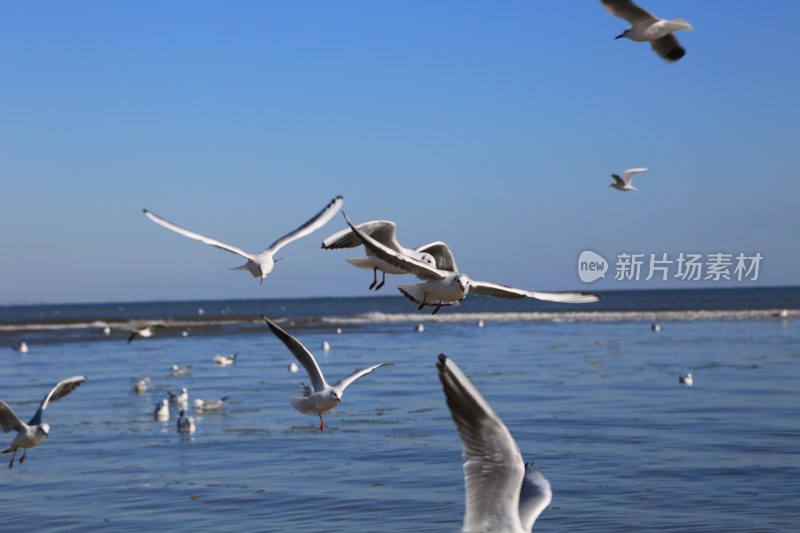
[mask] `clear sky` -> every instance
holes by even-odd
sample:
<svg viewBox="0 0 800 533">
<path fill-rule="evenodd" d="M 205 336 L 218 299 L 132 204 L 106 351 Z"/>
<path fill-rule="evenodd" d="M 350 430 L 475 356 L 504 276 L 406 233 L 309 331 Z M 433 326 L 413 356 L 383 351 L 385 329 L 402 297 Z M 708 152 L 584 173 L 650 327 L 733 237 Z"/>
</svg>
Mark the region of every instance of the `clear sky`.
<svg viewBox="0 0 800 533">
<path fill-rule="evenodd" d="M 619 252 L 763 254 L 758 282 L 722 282 L 716 286 L 797 285 L 800 260 L 800 175 L 800 39 L 782 20 L 800 20 L 800 1 L 770 0 L 767 10 L 747 1 L 641 0 L 642 5 L 664 18 L 684 17 L 696 30 L 677 34 L 688 54 L 676 64 L 666 64 L 645 44 L 613 39 L 628 23 L 607 14 L 598 1 L 263 1 L 1 2 L 0 12 L 0 303 L 365 295 L 372 276 L 343 262 L 362 251 L 321 251 L 320 241 L 345 225 L 340 217 L 318 232 L 283 249 L 280 262 L 262 287 L 247 273 L 227 270 L 242 263 L 238 257 L 167 231 L 142 216 L 143 207 L 196 231 L 256 252 L 300 224 L 340 193 L 352 220 L 394 219 L 402 243 L 411 246 L 442 239 L 452 247 L 461 270 L 475 278 L 540 290 L 658 288 L 659 282 L 613 281 L 613 274 L 589 286 L 578 279 L 577 258 L 587 248 L 612 261 Z M 651 169 L 635 179 L 639 192 L 621 193 L 608 187 L 610 173 L 640 165 Z M 713 283 L 683 281 L 670 286 L 703 287 Z M 382 292 L 395 295 L 396 276 Z"/>
</svg>

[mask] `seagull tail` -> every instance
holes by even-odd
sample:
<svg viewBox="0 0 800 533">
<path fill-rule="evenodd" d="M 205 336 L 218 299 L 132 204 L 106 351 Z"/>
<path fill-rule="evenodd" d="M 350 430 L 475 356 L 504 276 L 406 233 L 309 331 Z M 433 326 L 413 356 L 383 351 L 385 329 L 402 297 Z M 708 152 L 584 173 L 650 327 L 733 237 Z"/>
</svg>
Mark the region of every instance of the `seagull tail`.
<svg viewBox="0 0 800 533">
<path fill-rule="evenodd" d="M 304 414 L 311 415 L 317 414 L 307 397 L 290 397 L 289 402 L 293 408 L 299 411 Z"/>
<path fill-rule="evenodd" d="M 350 264 L 358 268 L 368 269 L 372 269 L 374 266 L 369 258 L 349 258 L 345 260 Z"/>
<path fill-rule="evenodd" d="M 398 290 L 408 299 L 417 304 L 421 304 L 425 298 L 425 294 L 423 289 L 418 285 L 399 285 Z"/>
<path fill-rule="evenodd" d="M 670 22 L 675 28 L 673 31 L 680 29 L 681 30 L 688 30 L 690 31 L 694 29 L 692 25 L 689 22 L 682 18 L 671 19 Z"/>
</svg>

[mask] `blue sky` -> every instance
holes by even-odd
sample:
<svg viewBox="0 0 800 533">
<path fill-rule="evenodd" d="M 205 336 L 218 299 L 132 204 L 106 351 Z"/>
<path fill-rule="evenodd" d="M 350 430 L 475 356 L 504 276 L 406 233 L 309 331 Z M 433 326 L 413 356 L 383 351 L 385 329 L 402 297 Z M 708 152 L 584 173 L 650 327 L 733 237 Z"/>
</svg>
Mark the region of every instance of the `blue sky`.
<svg viewBox="0 0 800 533">
<path fill-rule="evenodd" d="M 0 21 L 0 302 L 80 302 L 133 300 L 365 295 L 372 276 L 343 262 L 362 252 L 320 251 L 320 240 L 344 226 L 339 217 L 315 234 L 290 245 L 263 287 L 247 274 L 226 270 L 242 263 L 239 258 L 164 230 L 141 215 L 145 207 L 179 224 L 246 249 L 260 250 L 319 211 L 334 195 L 344 195 L 346 213 L 355 221 L 396 220 L 401 241 L 411 246 L 442 239 L 453 248 L 461 270 L 476 278 L 539 290 L 658 288 L 659 282 L 615 282 L 611 276 L 587 286 L 577 278 L 577 254 L 588 248 L 611 260 L 620 252 L 762 253 L 760 280 L 726 286 L 797 285 L 800 260 L 797 163 L 800 143 L 800 43 L 791 31 L 775 31 L 777 19 L 800 19 L 800 2 L 771 0 L 769 10 L 754 12 L 752 2 L 641 1 L 658 16 L 687 18 L 697 29 L 678 34 L 688 54 L 676 64 L 663 63 L 645 44 L 613 39 L 628 23 L 607 14 L 598 2 L 315 1 L 277 2 L 4 2 Z M 652 169 L 635 180 L 641 191 L 623 194 L 608 188 L 610 173 L 640 165 Z M 674 282 L 684 288 L 712 286 L 710 282 Z M 383 292 L 390 295 L 400 278 L 392 278 Z"/>
</svg>

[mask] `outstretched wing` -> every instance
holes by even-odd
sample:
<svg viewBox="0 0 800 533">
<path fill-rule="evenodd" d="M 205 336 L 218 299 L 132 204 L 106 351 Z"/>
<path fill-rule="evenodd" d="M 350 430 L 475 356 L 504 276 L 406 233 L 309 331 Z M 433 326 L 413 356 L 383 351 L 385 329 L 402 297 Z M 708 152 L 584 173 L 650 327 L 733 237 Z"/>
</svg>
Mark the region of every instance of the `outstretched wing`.
<svg viewBox="0 0 800 533">
<path fill-rule="evenodd" d="M 87 376 L 77 375 L 68 378 L 56 384 L 44 398 L 35 414 L 28 423 L 28 425 L 37 425 L 41 423 L 43 413 L 49 402 L 58 400 L 70 393 L 87 380 Z"/>
<path fill-rule="evenodd" d="M 305 369 L 313 385 L 315 392 L 323 391 L 327 385 L 321 370 L 311 352 L 306 349 L 304 345 L 264 315 L 261 315 L 273 333 L 283 342 Z"/>
<path fill-rule="evenodd" d="M 0 400 L 0 428 L 6 433 L 12 431 L 20 431 L 23 427 L 23 423 L 10 406 L 3 401 Z"/>
<path fill-rule="evenodd" d="M 364 246 L 378 258 L 396 267 L 423 279 L 444 279 L 448 273 L 423 262 L 391 249 L 385 245 L 377 241 L 354 226 L 345 213 L 343 212 L 344 217 L 353 232 L 357 234 Z"/>
<path fill-rule="evenodd" d="M 611 174 L 611 176 L 614 180 L 617 185 L 621 186 L 625 186 L 626 184 L 625 180 L 622 179 L 619 175 L 615 174 Z"/>
<path fill-rule="evenodd" d="M 630 184 L 634 176 L 639 173 L 646 172 L 650 169 L 647 168 L 633 168 L 623 171 L 623 180 L 625 184 Z"/>
<path fill-rule="evenodd" d="M 343 390 L 347 388 L 352 382 L 358 379 L 363 376 L 372 372 L 378 368 L 385 366 L 393 366 L 394 362 L 386 362 L 369 367 L 364 369 L 358 370 L 347 376 L 338 382 L 335 386 L 339 387 Z"/>
<path fill-rule="evenodd" d="M 526 463 L 525 468 L 525 475 L 522 482 L 519 505 L 519 512 L 524 532 L 530 532 L 536 519 L 552 500 L 552 489 L 549 481 L 541 470 L 534 463 Z"/>
<path fill-rule="evenodd" d="M 660 57 L 669 62 L 674 62 L 682 58 L 686 53 L 685 49 L 680 44 L 678 40 L 672 32 L 662 37 L 650 42 L 652 48 Z"/>
<path fill-rule="evenodd" d="M 336 196 L 318 213 L 301 226 L 289 233 L 281 237 L 272 244 L 266 249 L 262 253 L 269 250 L 274 253 L 283 247 L 290 243 L 315 231 L 323 226 L 335 216 L 342 207 L 343 203 L 343 196 Z"/>
<path fill-rule="evenodd" d="M 176 225 L 143 208 L 144 214 L 152 221 L 172 231 L 184 236 L 241 256 L 253 260 L 253 255 L 239 248 L 222 242 L 215 239 L 198 234 Z"/>
<path fill-rule="evenodd" d="M 463 449 L 466 497 L 466 508 L 463 531 L 520 531 L 519 500 L 525 469 L 521 454 L 510 432 L 475 386 L 453 361 L 440 353 L 437 365 L 439 378 L 443 386 L 448 406 L 460 437 Z"/>
<path fill-rule="evenodd" d="M 441 241 L 436 241 L 421 246 L 415 249 L 415 251 L 427 253 L 434 257 L 435 262 L 438 269 L 451 272 L 458 272 L 458 268 L 455 261 L 453 253 L 447 244 Z"/>
<path fill-rule="evenodd" d="M 470 286 L 470 292 L 498 298 L 512 299 L 525 298 L 533 298 L 545 301 L 561 303 L 588 303 L 595 302 L 600 300 L 600 296 L 596 294 L 587 292 L 563 292 L 557 293 L 523 290 L 495 283 L 475 280 L 472 280 Z"/>
<path fill-rule="evenodd" d="M 358 229 L 370 236 L 377 241 L 396 251 L 401 251 L 400 245 L 396 238 L 396 225 L 393 221 L 379 220 L 362 223 L 357 225 Z M 354 248 L 363 245 L 362 241 L 354 231 L 348 227 L 327 238 L 322 244 L 322 248 L 327 249 Z"/>
<path fill-rule="evenodd" d="M 658 20 L 658 18 L 629 0 L 600 0 L 606 11 L 613 15 L 628 21 L 633 25 Z"/>
</svg>

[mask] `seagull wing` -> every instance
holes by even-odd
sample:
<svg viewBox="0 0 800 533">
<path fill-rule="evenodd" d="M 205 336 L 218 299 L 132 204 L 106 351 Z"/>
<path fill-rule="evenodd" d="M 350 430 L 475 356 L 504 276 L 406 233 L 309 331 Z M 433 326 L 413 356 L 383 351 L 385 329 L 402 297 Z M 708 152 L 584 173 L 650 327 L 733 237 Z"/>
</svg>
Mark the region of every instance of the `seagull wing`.
<svg viewBox="0 0 800 533">
<path fill-rule="evenodd" d="M 470 292 L 498 298 L 512 299 L 523 298 L 533 298 L 545 301 L 564 303 L 589 303 L 599 301 L 600 297 L 594 293 L 584 292 L 563 292 L 557 293 L 523 290 L 495 283 L 475 280 L 472 280 L 470 284 Z"/>
<path fill-rule="evenodd" d="M 323 226 L 335 216 L 341 208 L 343 204 L 343 200 L 342 196 L 336 196 L 317 214 L 295 230 L 281 237 L 261 253 L 269 251 L 274 253 L 283 247 L 290 243 L 315 231 Z"/>
<path fill-rule="evenodd" d="M 319 392 L 328 387 L 321 370 L 312 354 L 307 350 L 303 344 L 293 337 L 264 315 L 261 315 L 274 334 L 283 342 L 305 369 L 313 385 L 315 392 Z"/>
<path fill-rule="evenodd" d="M 520 517 L 524 531 L 530 532 L 536 519 L 552 500 L 552 489 L 549 481 L 541 470 L 534 463 L 527 463 L 525 466 L 525 476 L 523 479 L 520 495 L 519 510 Z"/>
<path fill-rule="evenodd" d="M 386 362 L 356 371 L 339 381 L 335 386 L 339 387 L 343 390 L 353 382 L 363 376 L 370 373 L 379 368 L 385 366 L 391 366 L 395 363 L 390 362 Z"/>
<path fill-rule="evenodd" d="M 680 44 L 678 40 L 673 33 L 670 33 L 665 36 L 650 42 L 652 48 L 660 57 L 669 62 L 674 62 L 682 58 L 686 53 L 685 49 Z"/>
<path fill-rule="evenodd" d="M 436 241 L 421 246 L 415 249 L 415 251 L 427 253 L 433 256 L 436 262 L 436 267 L 441 270 L 453 272 L 458 272 L 458 268 L 455 261 L 454 256 L 447 244 L 441 241 Z"/>
<path fill-rule="evenodd" d="M 630 0 L 600 0 L 606 11 L 613 15 L 628 21 L 633 25 L 660 20 L 646 10 L 640 7 Z"/>
<path fill-rule="evenodd" d="M 624 184 L 630 184 L 634 176 L 639 173 L 646 172 L 650 169 L 646 168 L 641 168 L 634 168 L 628 169 L 623 172 L 623 180 Z"/>
<path fill-rule="evenodd" d="M 0 428 L 2 428 L 3 432 L 7 433 L 11 431 L 20 431 L 24 426 L 23 422 L 22 422 L 10 406 L 3 401 L 0 400 Z"/>
<path fill-rule="evenodd" d="M 521 454 L 510 432 L 475 386 L 452 360 L 440 353 L 437 368 L 449 408 L 461 440 L 464 460 L 466 499 L 466 508 L 463 531 L 521 531 L 519 500 L 525 469 Z"/>
<path fill-rule="evenodd" d="M 369 236 L 353 225 L 347 216 L 343 213 L 345 219 L 352 230 L 357 234 L 368 251 L 372 252 L 377 258 L 418 277 L 424 279 L 443 279 L 447 276 L 447 272 L 438 269 L 432 266 L 392 249 Z"/>
<path fill-rule="evenodd" d="M 168 229 L 184 236 L 241 256 L 253 260 L 253 255 L 239 248 L 205 236 L 190 231 L 174 224 L 143 208 L 144 214 L 152 221 Z"/>
<path fill-rule="evenodd" d="M 615 174 L 611 174 L 611 176 L 614 180 L 617 185 L 624 186 L 626 185 L 626 182 L 619 175 Z"/>
<path fill-rule="evenodd" d="M 359 230 L 392 249 L 400 251 L 401 247 L 396 238 L 396 226 L 394 222 L 383 220 L 377 220 L 363 223 L 357 225 Z M 363 245 L 360 238 L 349 227 L 329 237 L 323 241 L 322 248 L 327 249 L 354 248 Z"/>
<path fill-rule="evenodd" d="M 87 376 L 77 375 L 68 378 L 56 384 L 44 398 L 35 414 L 28 423 L 29 426 L 37 425 L 41 423 L 43 413 L 50 401 L 56 401 L 70 393 L 87 380 Z"/>
</svg>

